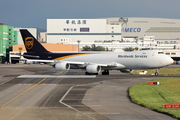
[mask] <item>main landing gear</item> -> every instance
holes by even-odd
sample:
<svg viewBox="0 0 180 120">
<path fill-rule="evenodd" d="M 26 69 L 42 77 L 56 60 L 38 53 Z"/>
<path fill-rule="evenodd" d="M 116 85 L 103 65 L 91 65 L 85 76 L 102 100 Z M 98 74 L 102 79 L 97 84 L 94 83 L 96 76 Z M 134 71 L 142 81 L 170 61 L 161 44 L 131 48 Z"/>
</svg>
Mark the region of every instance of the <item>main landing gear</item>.
<svg viewBox="0 0 180 120">
<path fill-rule="evenodd" d="M 155 76 L 158 76 L 159 74 L 159 68 L 157 68 L 155 74 Z"/>
<path fill-rule="evenodd" d="M 109 70 L 104 70 L 102 73 L 102 75 L 109 75 Z M 85 75 L 98 75 L 98 73 L 91 73 L 85 72 Z"/>
<path fill-rule="evenodd" d="M 104 70 L 102 73 L 102 75 L 109 75 L 109 70 Z"/>
<path fill-rule="evenodd" d="M 91 73 L 85 72 L 85 75 L 98 75 L 98 73 Z"/>
</svg>

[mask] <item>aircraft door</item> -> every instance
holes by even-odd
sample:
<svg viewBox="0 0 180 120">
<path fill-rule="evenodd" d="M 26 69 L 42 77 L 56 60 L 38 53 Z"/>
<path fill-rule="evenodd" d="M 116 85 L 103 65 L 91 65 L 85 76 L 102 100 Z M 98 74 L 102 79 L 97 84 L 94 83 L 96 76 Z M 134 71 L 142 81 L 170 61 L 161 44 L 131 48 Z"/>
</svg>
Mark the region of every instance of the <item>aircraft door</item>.
<svg viewBox="0 0 180 120">
<path fill-rule="evenodd" d="M 152 54 L 152 60 L 154 64 L 157 64 L 154 66 L 158 66 L 162 64 L 162 57 L 158 54 L 160 53 L 154 52 Z"/>
</svg>

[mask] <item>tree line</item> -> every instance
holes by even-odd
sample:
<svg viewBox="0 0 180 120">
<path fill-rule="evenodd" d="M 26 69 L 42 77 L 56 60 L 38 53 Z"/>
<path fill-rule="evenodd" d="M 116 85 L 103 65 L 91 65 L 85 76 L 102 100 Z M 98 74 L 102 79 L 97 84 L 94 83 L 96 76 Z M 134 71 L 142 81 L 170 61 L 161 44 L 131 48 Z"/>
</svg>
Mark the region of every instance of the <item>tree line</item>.
<svg viewBox="0 0 180 120">
<path fill-rule="evenodd" d="M 92 46 L 85 45 L 87 46 L 82 47 L 82 51 L 109 51 L 108 48 L 106 48 L 102 46 L 97 46 L 94 44 L 90 45 Z"/>
</svg>

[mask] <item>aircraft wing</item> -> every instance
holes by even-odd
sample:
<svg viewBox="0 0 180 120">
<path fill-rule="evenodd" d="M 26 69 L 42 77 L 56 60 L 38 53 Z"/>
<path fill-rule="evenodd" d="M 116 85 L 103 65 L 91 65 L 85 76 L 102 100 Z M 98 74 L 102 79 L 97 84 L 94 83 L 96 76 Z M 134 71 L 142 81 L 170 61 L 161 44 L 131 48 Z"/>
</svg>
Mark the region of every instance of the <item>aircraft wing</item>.
<svg viewBox="0 0 180 120">
<path fill-rule="evenodd" d="M 94 64 L 102 67 L 118 67 L 125 68 L 125 66 L 119 63 L 115 62 L 107 63 L 108 64 L 104 63 L 93 63 L 81 62 L 67 61 L 61 61 L 63 62 L 71 64 L 80 65 L 88 65 L 92 64 L 90 65 Z"/>
<path fill-rule="evenodd" d="M 27 60 L 26 58 L 26 61 L 33 62 L 38 62 L 51 63 L 55 63 L 62 62 L 74 65 L 85 65 L 86 66 L 91 64 L 92 66 L 92 64 L 97 65 L 103 67 L 108 67 L 106 68 L 110 67 L 108 68 L 113 67 L 117 67 L 124 68 L 126 67 L 122 64 L 116 62 L 106 63 L 97 63 L 83 62 L 69 61 L 64 61 L 50 60 L 41 60 L 33 59 L 29 59 Z"/>
<path fill-rule="evenodd" d="M 78 62 L 70 61 L 65 61 L 51 60 L 44 60 L 30 59 L 23 59 L 30 62 L 41 62 L 50 63 L 54 63 L 63 62 L 71 64 L 76 64 L 79 65 L 77 64 L 82 65 L 86 63 L 82 62 Z"/>
</svg>

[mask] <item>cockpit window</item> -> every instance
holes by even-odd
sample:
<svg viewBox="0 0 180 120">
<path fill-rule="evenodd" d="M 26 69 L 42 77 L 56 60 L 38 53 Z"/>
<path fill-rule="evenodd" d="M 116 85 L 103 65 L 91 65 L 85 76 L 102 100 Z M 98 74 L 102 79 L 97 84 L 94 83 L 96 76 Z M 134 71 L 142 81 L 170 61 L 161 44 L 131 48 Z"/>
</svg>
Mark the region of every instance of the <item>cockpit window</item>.
<svg viewBox="0 0 180 120">
<path fill-rule="evenodd" d="M 164 52 L 158 52 L 158 54 L 164 54 Z"/>
</svg>

